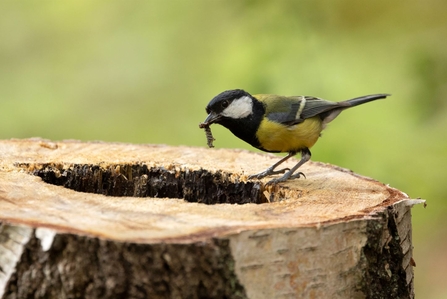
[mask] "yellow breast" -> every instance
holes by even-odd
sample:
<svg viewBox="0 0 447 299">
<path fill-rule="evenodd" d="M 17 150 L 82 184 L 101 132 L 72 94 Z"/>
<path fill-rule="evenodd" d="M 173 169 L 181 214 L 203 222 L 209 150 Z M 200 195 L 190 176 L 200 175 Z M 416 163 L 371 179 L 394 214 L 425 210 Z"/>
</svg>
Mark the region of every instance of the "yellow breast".
<svg viewBox="0 0 447 299">
<path fill-rule="evenodd" d="M 263 119 L 258 130 L 256 135 L 261 145 L 265 150 L 269 151 L 284 152 L 297 151 L 304 148 L 311 148 L 317 141 L 323 128 L 321 120 L 317 115 L 316 117 L 310 118 L 299 124 L 292 126 L 287 126 L 271 121 L 267 119 Z"/>
</svg>

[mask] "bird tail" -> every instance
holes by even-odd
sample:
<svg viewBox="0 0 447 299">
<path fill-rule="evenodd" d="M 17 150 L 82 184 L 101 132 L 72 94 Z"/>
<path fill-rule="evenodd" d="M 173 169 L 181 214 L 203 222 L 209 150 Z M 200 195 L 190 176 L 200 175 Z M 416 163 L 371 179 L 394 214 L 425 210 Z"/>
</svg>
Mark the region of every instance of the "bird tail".
<svg viewBox="0 0 447 299">
<path fill-rule="evenodd" d="M 337 108 L 330 110 L 327 112 L 323 114 L 321 114 L 323 128 L 330 122 L 334 119 L 344 110 L 348 108 L 363 104 L 372 101 L 385 98 L 391 94 L 373 94 L 375 95 L 370 95 L 359 97 L 352 99 L 340 102 L 338 102 Z"/>
<path fill-rule="evenodd" d="M 372 101 L 385 98 L 388 96 L 390 96 L 390 94 L 375 94 L 371 95 L 363 96 L 352 99 L 345 101 L 343 102 L 350 105 L 348 106 L 351 107 L 366 103 Z"/>
</svg>

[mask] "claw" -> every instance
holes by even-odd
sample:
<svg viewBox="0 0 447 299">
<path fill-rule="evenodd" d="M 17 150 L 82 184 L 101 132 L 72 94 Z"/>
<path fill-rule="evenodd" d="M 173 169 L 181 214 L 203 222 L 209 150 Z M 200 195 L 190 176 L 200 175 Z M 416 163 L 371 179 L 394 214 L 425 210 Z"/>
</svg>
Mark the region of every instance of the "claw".
<svg viewBox="0 0 447 299">
<path fill-rule="evenodd" d="M 302 172 L 299 172 L 295 174 L 290 177 L 290 179 L 300 178 L 302 176 L 307 179 L 306 175 Z"/>
</svg>

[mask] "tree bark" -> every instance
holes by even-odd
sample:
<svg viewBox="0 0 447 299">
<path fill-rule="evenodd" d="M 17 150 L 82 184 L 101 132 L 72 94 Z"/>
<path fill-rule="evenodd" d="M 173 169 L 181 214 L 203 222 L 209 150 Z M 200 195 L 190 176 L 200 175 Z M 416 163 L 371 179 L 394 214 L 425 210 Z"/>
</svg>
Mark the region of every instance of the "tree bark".
<svg viewBox="0 0 447 299">
<path fill-rule="evenodd" d="M 265 186 L 266 180 L 249 180 L 248 175 L 259 172 L 279 160 L 276 156 L 236 150 L 92 142 L 88 143 L 73 141 L 54 142 L 38 139 L 0 140 L 0 298 L 414 298 L 411 229 L 411 206 L 424 201 L 411 199 L 405 194 L 379 182 L 329 164 L 310 162 L 301 167 L 308 179 L 297 179 L 273 186 Z M 285 166 L 290 167 L 297 161 L 291 159 Z"/>
</svg>

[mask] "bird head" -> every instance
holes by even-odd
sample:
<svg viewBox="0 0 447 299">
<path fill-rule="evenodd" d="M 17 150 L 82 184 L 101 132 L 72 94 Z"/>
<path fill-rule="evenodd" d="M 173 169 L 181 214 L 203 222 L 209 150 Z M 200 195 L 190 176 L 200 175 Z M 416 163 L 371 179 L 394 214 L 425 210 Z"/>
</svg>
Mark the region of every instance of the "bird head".
<svg viewBox="0 0 447 299">
<path fill-rule="evenodd" d="M 233 90 L 228 90 L 221 93 L 213 98 L 206 107 L 206 111 L 208 115 L 203 124 L 208 125 L 215 123 L 221 124 L 226 121 L 233 120 L 237 120 L 245 118 L 249 116 L 253 113 L 253 99 L 251 95 L 243 90 L 239 89 Z"/>
</svg>

